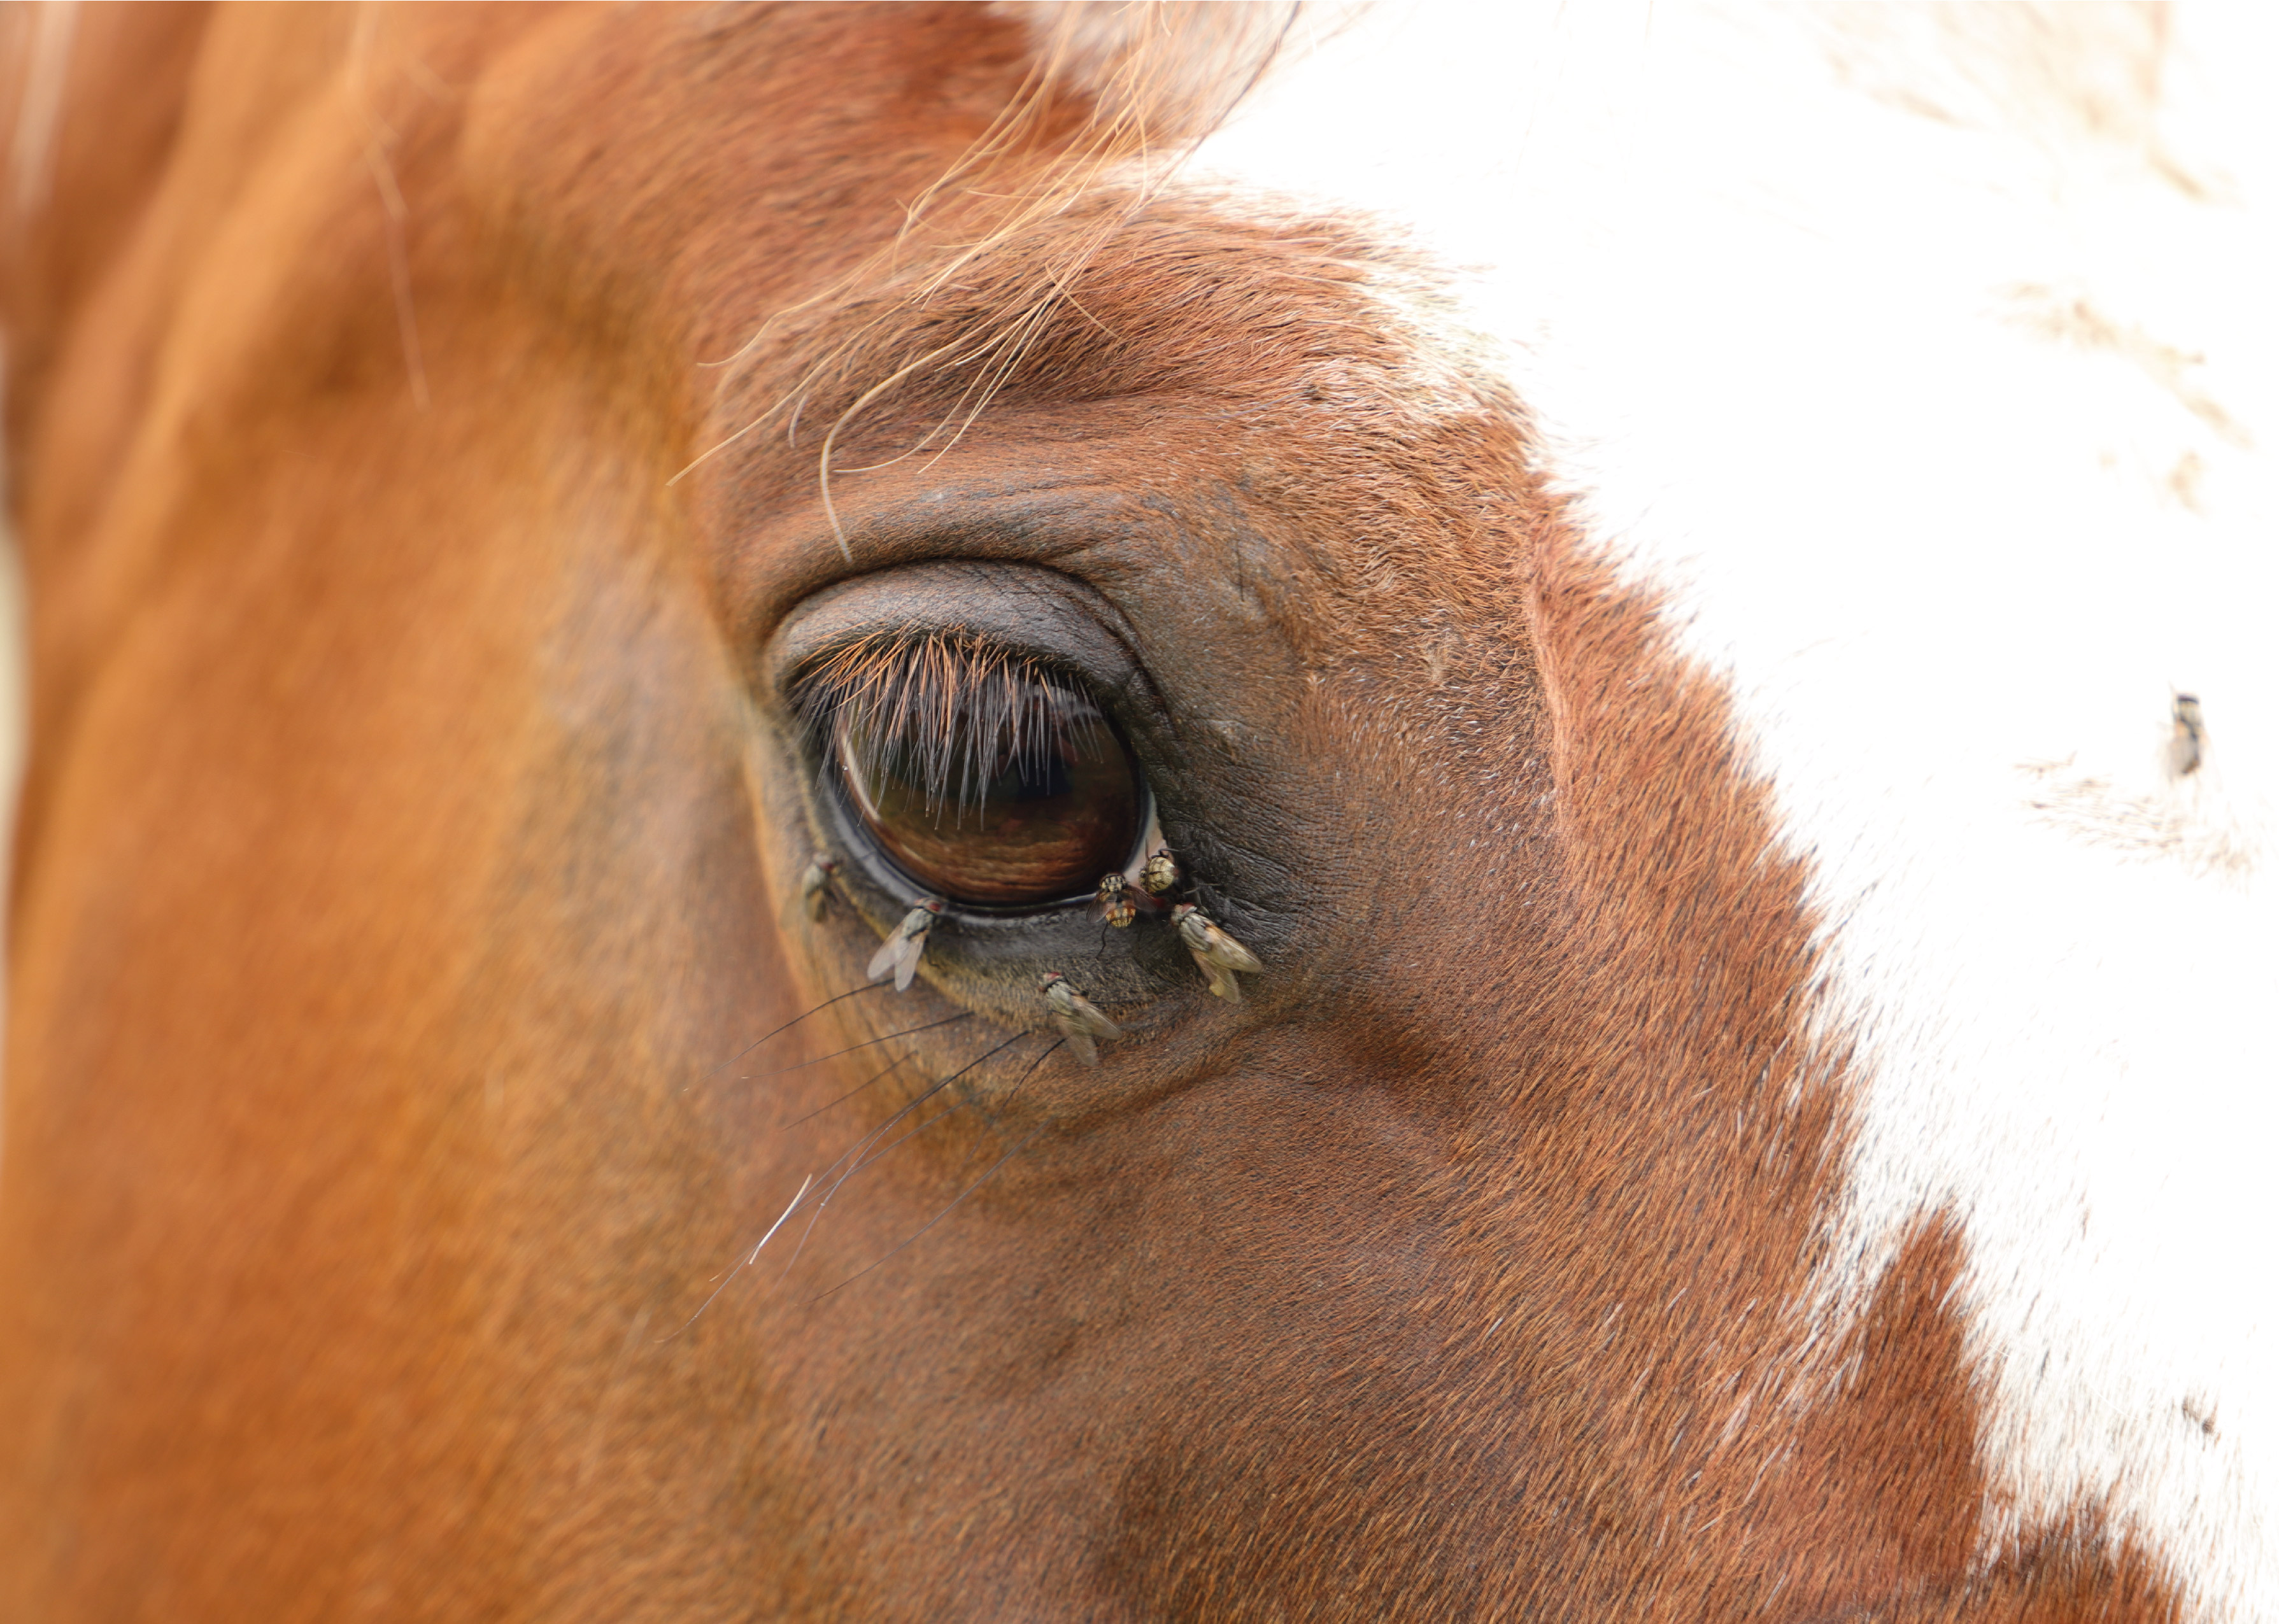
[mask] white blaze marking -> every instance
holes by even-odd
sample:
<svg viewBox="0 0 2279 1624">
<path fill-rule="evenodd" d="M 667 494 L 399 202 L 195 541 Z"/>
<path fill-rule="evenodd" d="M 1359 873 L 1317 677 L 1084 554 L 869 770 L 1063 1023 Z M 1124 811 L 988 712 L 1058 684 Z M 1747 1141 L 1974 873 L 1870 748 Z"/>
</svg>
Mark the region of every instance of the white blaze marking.
<svg viewBox="0 0 2279 1624">
<path fill-rule="evenodd" d="M 1991 1454 L 2022 1522 L 2101 1502 L 2169 1559 L 2208 1619 L 2279 1613 L 2279 1382 L 2272 1017 L 2279 1012 L 2279 119 L 2267 89 L 2279 43 L 2256 8 L 2183 19 L 2166 65 L 2132 12 L 2010 11 L 1707 13 L 1654 5 L 1378 9 L 1312 42 L 1195 161 L 1195 182 L 1364 211 L 1404 231 L 1454 271 L 1463 320 L 1439 335 L 1454 362 L 1506 367 L 1600 536 L 1676 595 L 1692 651 L 1727 671 L 1794 845 L 1814 855 L 1832 940 L 1834 1016 L 1864 1030 L 1871 1065 L 1837 1294 L 1862 1291 L 1911 1214 L 1950 1202 L 1967 1223 L 1974 1333 L 1995 1383 Z M 2202 772 L 2172 784 L 2158 768 L 2175 688 L 2200 695 L 2212 750 Z"/>
</svg>

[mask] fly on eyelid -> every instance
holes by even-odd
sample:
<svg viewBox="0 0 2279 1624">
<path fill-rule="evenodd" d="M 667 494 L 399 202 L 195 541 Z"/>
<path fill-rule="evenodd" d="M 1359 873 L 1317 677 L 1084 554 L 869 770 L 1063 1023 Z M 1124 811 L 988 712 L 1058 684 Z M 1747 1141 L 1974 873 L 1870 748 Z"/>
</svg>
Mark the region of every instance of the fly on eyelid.
<svg viewBox="0 0 2279 1624">
<path fill-rule="evenodd" d="M 1178 879 L 1178 864 L 1168 848 L 1159 848 L 1147 859 L 1142 872 L 1140 883 L 1146 892 L 1155 896 L 1164 895 L 1173 889 Z"/>
<path fill-rule="evenodd" d="M 941 899 L 926 898 L 916 904 L 894 928 L 871 961 L 866 973 L 869 980 L 875 983 L 892 974 L 897 991 L 906 991 L 913 980 L 936 918 L 946 904 Z"/>
<path fill-rule="evenodd" d="M 1119 929 L 1129 927 L 1139 912 L 1156 912 L 1163 905 L 1141 886 L 1133 884 L 1124 872 L 1113 872 L 1101 876 L 1093 900 L 1093 911 L 1109 925 Z"/>
<path fill-rule="evenodd" d="M 1043 975 L 1040 985 L 1052 1023 L 1086 1066 L 1098 1064 L 1096 1041 L 1120 1038 L 1123 1030 L 1079 992 L 1056 970 Z"/>
<path fill-rule="evenodd" d="M 817 859 L 809 865 L 802 878 L 801 892 L 802 904 L 809 920 L 817 922 L 824 918 L 828 905 L 830 883 L 838 865 L 834 859 Z"/>
<path fill-rule="evenodd" d="M 1111 928 L 1126 928 L 1132 923 L 1137 912 L 1125 876 L 1118 871 L 1103 876 L 1099 882 L 1093 900 L 1094 910 Z"/>
<path fill-rule="evenodd" d="M 1172 909 L 1172 917 L 1181 938 L 1209 980 L 1210 992 L 1232 1004 L 1243 1002 L 1235 973 L 1260 973 L 1263 965 L 1250 951 L 1193 905 L 1182 903 Z"/>
</svg>

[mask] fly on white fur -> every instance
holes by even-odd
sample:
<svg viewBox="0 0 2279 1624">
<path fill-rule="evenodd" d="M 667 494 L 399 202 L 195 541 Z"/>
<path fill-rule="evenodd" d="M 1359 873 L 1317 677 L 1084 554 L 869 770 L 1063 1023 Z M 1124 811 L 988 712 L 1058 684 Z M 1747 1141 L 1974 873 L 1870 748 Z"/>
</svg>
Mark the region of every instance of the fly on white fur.
<svg viewBox="0 0 2279 1624">
<path fill-rule="evenodd" d="M 2206 727 L 2199 702 L 2195 693 L 2179 692 L 2173 694 L 2171 737 L 2166 741 L 2163 763 L 2171 778 L 2181 778 L 2197 771 L 2204 760 L 2207 747 Z"/>
<path fill-rule="evenodd" d="M 915 976 L 937 916 L 945 906 L 943 899 L 930 898 L 922 900 L 909 910 L 886 939 L 871 961 L 866 975 L 874 984 L 892 974 L 897 992 L 907 990 Z"/>
<path fill-rule="evenodd" d="M 1243 1002 L 1235 973 L 1260 973 L 1263 968 L 1258 958 L 1195 906 L 1183 903 L 1173 908 L 1172 916 L 1182 940 L 1209 982 L 1209 992 L 1233 1004 Z"/>
<path fill-rule="evenodd" d="M 1071 1049 L 1087 1067 L 1099 1063 L 1095 1041 L 1120 1038 L 1123 1030 L 1073 987 L 1061 972 L 1047 972 L 1039 984 L 1053 1023 Z"/>
</svg>

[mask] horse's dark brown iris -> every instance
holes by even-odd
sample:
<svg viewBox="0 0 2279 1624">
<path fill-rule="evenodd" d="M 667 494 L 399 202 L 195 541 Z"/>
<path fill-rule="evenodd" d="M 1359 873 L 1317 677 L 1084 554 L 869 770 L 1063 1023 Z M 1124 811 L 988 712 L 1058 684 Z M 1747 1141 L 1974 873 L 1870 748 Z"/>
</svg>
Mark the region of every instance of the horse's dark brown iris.
<svg viewBox="0 0 2279 1624">
<path fill-rule="evenodd" d="M 1102 871 L 1123 867 L 1138 839 L 1141 795 L 1128 750 L 1102 717 L 1089 714 L 1068 718 L 1065 725 L 1032 747 L 1000 747 L 975 763 L 971 780 L 948 794 L 930 793 L 919 755 L 908 744 L 875 747 L 851 728 L 841 732 L 841 759 L 860 817 L 887 854 L 915 879 L 950 898 L 1000 906 L 1055 900 L 1086 890 Z"/>
<path fill-rule="evenodd" d="M 949 899 L 993 908 L 1039 905 L 1090 894 L 1101 873 L 1124 868 L 1136 848 L 1146 812 L 1145 778 L 1124 739 L 1081 687 L 1031 661 L 985 647 L 941 640 L 897 640 L 851 648 L 832 657 L 802 686 L 829 720 L 829 752 L 856 814 L 880 850 L 921 887 Z"/>
</svg>

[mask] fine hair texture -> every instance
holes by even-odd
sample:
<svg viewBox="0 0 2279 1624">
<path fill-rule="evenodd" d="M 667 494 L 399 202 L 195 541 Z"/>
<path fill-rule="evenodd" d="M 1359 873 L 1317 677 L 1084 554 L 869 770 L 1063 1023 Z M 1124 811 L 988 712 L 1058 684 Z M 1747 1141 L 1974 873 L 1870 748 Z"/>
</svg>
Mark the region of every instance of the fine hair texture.
<svg viewBox="0 0 2279 1624">
<path fill-rule="evenodd" d="M 966 809 L 979 808 L 992 782 L 1010 768 L 1041 778 L 1050 760 L 1097 751 L 1096 732 L 1075 724 L 1098 717 L 1096 707 L 1066 678 L 1029 658 L 970 638 L 886 633 L 863 639 L 825 656 L 798 679 L 794 703 L 820 756 L 836 751 L 842 768 L 871 782 L 888 770 L 916 778 L 928 816 L 939 821 L 946 811 L 961 821 Z"/>
<path fill-rule="evenodd" d="M 847 402 L 825 425 L 817 458 L 822 502 L 843 554 L 848 548 L 831 496 L 833 474 L 867 471 L 838 467 L 833 457 L 841 433 L 871 406 L 925 373 L 963 373 L 949 410 L 894 461 L 950 445 L 986 409 L 1073 295 L 1072 287 L 1096 253 L 1144 206 L 1193 147 L 1218 126 L 1267 72 L 1298 14 L 1298 4 L 1224 5 L 1180 1 L 1162 4 L 1093 4 L 1007 6 L 1039 40 L 1032 67 L 1002 111 L 951 169 L 912 203 L 893 243 L 842 280 L 768 319 L 728 363 L 724 396 L 780 328 L 799 329 L 803 313 L 860 297 L 876 315 L 810 362 L 791 388 L 708 447 L 691 468 L 779 419 L 795 440 L 804 408 L 818 395 Z M 1059 252 L 1028 264 L 1017 286 L 999 290 L 992 319 L 978 332 L 960 323 L 948 341 L 876 374 L 873 330 L 907 325 L 971 267 L 1012 242 L 1081 211 L 1083 228 L 1059 234 Z M 1111 188 L 1118 207 L 1086 207 Z"/>
</svg>

